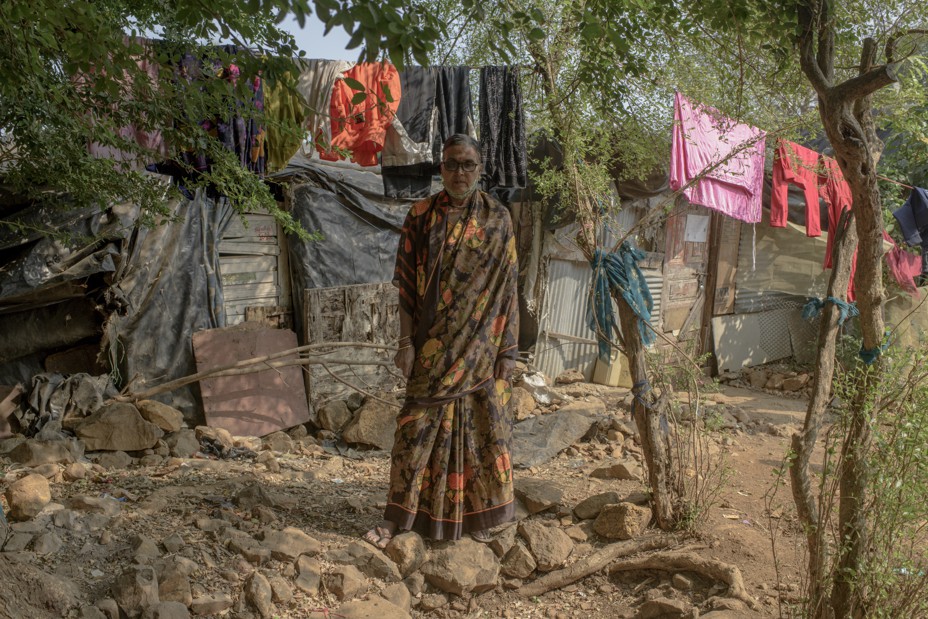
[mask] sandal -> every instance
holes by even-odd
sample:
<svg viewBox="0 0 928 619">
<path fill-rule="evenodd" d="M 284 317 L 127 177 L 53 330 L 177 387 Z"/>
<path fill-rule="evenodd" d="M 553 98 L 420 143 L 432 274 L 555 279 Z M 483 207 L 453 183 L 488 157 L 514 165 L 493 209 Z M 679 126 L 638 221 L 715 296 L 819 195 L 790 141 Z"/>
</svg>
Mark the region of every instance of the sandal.
<svg viewBox="0 0 928 619">
<path fill-rule="evenodd" d="M 364 534 L 361 539 L 363 539 L 377 548 L 382 550 L 386 548 L 393 539 L 393 533 L 388 528 L 381 526 L 377 526 Z"/>
<path fill-rule="evenodd" d="M 487 543 L 491 542 L 494 538 L 489 532 L 488 530 L 484 529 L 485 530 L 474 531 L 470 532 L 470 536 L 476 541 L 483 543 Z"/>
</svg>

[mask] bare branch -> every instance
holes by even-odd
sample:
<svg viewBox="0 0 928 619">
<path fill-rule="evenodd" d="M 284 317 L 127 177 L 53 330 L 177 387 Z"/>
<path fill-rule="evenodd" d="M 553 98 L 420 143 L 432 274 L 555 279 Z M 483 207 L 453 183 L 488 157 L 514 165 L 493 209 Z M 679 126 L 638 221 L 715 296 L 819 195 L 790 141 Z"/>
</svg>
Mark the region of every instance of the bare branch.
<svg viewBox="0 0 928 619">
<path fill-rule="evenodd" d="M 875 67 L 867 72 L 845 81 L 834 87 L 832 95 L 838 100 L 853 101 L 870 95 L 884 87 L 898 81 L 898 62 Z"/>
<path fill-rule="evenodd" d="M 799 40 L 800 64 L 804 73 L 819 96 L 824 99 L 832 85 L 830 79 L 822 70 L 816 56 L 815 49 L 816 40 L 814 26 L 814 17 L 810 6 L 800 1 L 798 9 L 798 18 L 800 30 Z"/>
<path fill-rule="evenodd" d="M 887 41 L 884 52 L 888 63 L 892 63 L 896 61 L 895 57 L 896 45 L 901 38 L 911 35 L 928 35 L 928 29 L 907 29 L 894 33 Z"/>
</svg>

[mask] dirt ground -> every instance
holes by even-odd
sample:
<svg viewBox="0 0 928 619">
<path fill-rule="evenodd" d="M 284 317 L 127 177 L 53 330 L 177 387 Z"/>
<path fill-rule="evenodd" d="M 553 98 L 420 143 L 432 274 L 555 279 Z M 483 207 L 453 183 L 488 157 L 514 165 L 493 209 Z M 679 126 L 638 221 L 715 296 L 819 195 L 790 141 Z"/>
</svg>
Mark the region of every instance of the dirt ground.
<svg viewBox="0 0 928 619">
<path fill-rule="evenodd" d="M 185 541 L 178 553 L 197 565 L 190 578 L 194 596 L 217 592 L 227 592 L 237 603 L 219 616 L 253 617 L 241 602 L 243 582 L 255 567 L 227 549 L 216 535 L 197 527 L 198 518 L 223 518 L 248 533 L 263 527 L 250 510 L 238 507 L 233 500 L 246 486 L 258 487 L 268 493 L 275 528 L 297 527 L 322 543 L 323 552 L 347 546 L 380 520 L 390 463 L 385 452 L 366 452 L 360 460 L 318 451 L 274 455 L 273 460 L 168 459 L 154 467 L 131 466 L 90 474 L 86 479 L 68 482 L 52 476 L 52 503 L 62 504 L 74 495 L 115 496 L 122 504 L 122 512 L 101 531 L 84 526 L 60 533 L 62 548 L 45 556 L 26 550 L 14 554 L 43 573 L 75 583 L 81 603 L 92 604 L 108 596 L 116 574 L 133 562 L 132 535 L 142 535 L 159 542 L 176 533 Z M 773 486 L 786 451 L 789 434 L 801 425 L 806 401 L 725 385 L 717 392 L 704 394 L 709 406 L 724 412 L 729 424 L 712 435 L 713 450 L 722 453 L 730 474 L 714 505 L 706 514 L 699 534 L 685 544 L 702 556 L 731 563 L 741 570 L 749 594 L 757 600 L 756 608 L 735 610 L 729 617 L 779 617 L 778 598 L 789 599 L 798 593 L 802 556 L 787 486 L 781 489 L 770 514 L 764 497 Z M 514 617 L 520 619 L 574 617 L 632 617 L 645 601 L 658 597 L 684 600 L 709 613 L 713 596 L 724 596 L 725 587 L 691 574 L 684 580 L 672 580 L 673 572 L 633 571 L 610 577 L 605 571 L 536 598 L 523 598 L 502 586 L 474 597 L 454 598 L 444 607 L 424 613 L 413 606 L 413 617 Z M 559 513 L 544 512 L 531 517 L 558 521 L 563 528 L 579 523 L 590 532 L 588 541 L 576 544 L 571 563 L 609 544 L 570 514 L 573 506 L 588 497 L 611 489 L 623 494 L 646 488 L 639 482 L 591 478 L 590 471 L 612 460 L 613 446 L 603 431 L 540 466 L 516 474 L 550 481 L 565 490 Z M 288 604 L 277 604 L 275 618 L 299 618 L 323 616 L 319 609 L 337 609 L 340 602 L 324 592 L 314 597 L 296 589 Z M 605 401 L 607 413 L 620 420 L 631 420 L 622 405 L 629 393 L 621 389 L 582 384 L 574 389 Z M 272 561 L 261 567 L 293 578 L 293 567 Z M 17 476 L 17 466 L 0 459 L 0 471 L 8 480 Z M 387 585 L 367 578 L 367 592 L 373 595 Z M 776 561 L 771 540 L 771 525 L 777 525 Z M 9 608 L 0 617 L 17 615 Z"/>
</svg>

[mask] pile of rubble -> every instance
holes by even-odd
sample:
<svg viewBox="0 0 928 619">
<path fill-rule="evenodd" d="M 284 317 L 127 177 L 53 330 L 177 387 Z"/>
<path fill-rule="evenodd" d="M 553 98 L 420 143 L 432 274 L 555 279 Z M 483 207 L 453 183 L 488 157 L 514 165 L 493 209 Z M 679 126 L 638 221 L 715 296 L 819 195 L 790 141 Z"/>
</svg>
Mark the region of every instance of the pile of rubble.
<svg viewBox="0 0 928 619">
<path fill-rule="evenodd" d="M 475 613 L 487 591 L 502 595 L 586 557 L 612 541 L 634 539 L 644 534 L 652 515 L 642 485 L 642 457 L 634 426 L 626 414 L 608 411 L 585 382 L 565 382 L 554 389 L 527 375 L 515 389 L 514 462 L 524 470 L 516 476 L 517 522 L 497 528 L 491 541 L 427 542 L 415 533 L 400 533 L 383 552 L 355 538 L 378 520 L 383 492 L 397 409 L 392 393 L 329 403 L 319 411 L 317 430 L 300 426 L 262 438 L 231 436 L 226 430 L 204 426 L 186 428 L 181 413 L 160 402 L 114 403 L 62 425 L 75 437 L 53 441 L 17 436 L 0 441 L 4 510 L 11 522 L 0 521 L 0 570 L 53 578 L 58 595 L 33 602 L 0 592 L 0 607 L 20 604 L 20 616 L 48 617 L 178 619 L 191 616 L 272 617 L 326 617 L 390 619 L 417 616 L 459 617 Z M 689 617 L 701 610 L 718 619 L 743 609 L 743 603 L 718 596 L 725 589 L 691 575 L 668 576 L 638 597 L 639 609 L 627 617 Z M 616 488 L 569 504 L 559 483 L 533 476 L 534 466 L 556 457 L 575 458 L 585 455 L 598 465 L 587 474 Z M 522 616 L 505 607 L 498 616 Z M 594 611 L 593 601 L 581 603 L 581 610 Z M 554 619 L 569 615 L 552 611 Z"/>
<path fill-rule="evenodd" d="M 812 375 L 808 372 L 797 371 L 781 365 L 775 364 L 771 365 L 747 368 L 735 373 L 730 372 L 724 373 L 719 377 L 721 382 L 735 386 L 742 386 L 764 391 L 772 394 L 807 398 L 811 396 L 812 386 Z"/>
</svg>

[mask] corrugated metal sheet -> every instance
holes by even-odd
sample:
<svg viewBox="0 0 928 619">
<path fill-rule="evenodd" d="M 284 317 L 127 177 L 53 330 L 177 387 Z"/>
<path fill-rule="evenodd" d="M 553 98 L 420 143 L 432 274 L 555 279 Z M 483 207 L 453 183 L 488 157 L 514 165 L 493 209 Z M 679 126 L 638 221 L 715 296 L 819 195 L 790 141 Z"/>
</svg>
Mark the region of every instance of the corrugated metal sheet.
<svg viewBox="0 0 928 619">
<path fill-rule="evenodd" d="M 755 290 L 739 285 L 736 290 L 734 314 L 756 313 L 780 309 L 794 309 L 801 308 L 807 301 L 806 297 L 768 290 Z"/>
<path fill-rule="evenodd" d="M 547 274 L 547 287 L 535 359 L 535 366 L 547 376 L 553 378 L 568 369 L 579 369 L 589 381 L 592 377 L 598 351 L 594 333 L 587 325 L 586 318 L 592 275 L 589 263 L 553 258 L 548 261 Z M 654 326 L 659 329 L 660 304 L 663 282 L 662 274 L 659 270 L 644 269 L 643 273 L 654 298 Z"/>
</svg>

